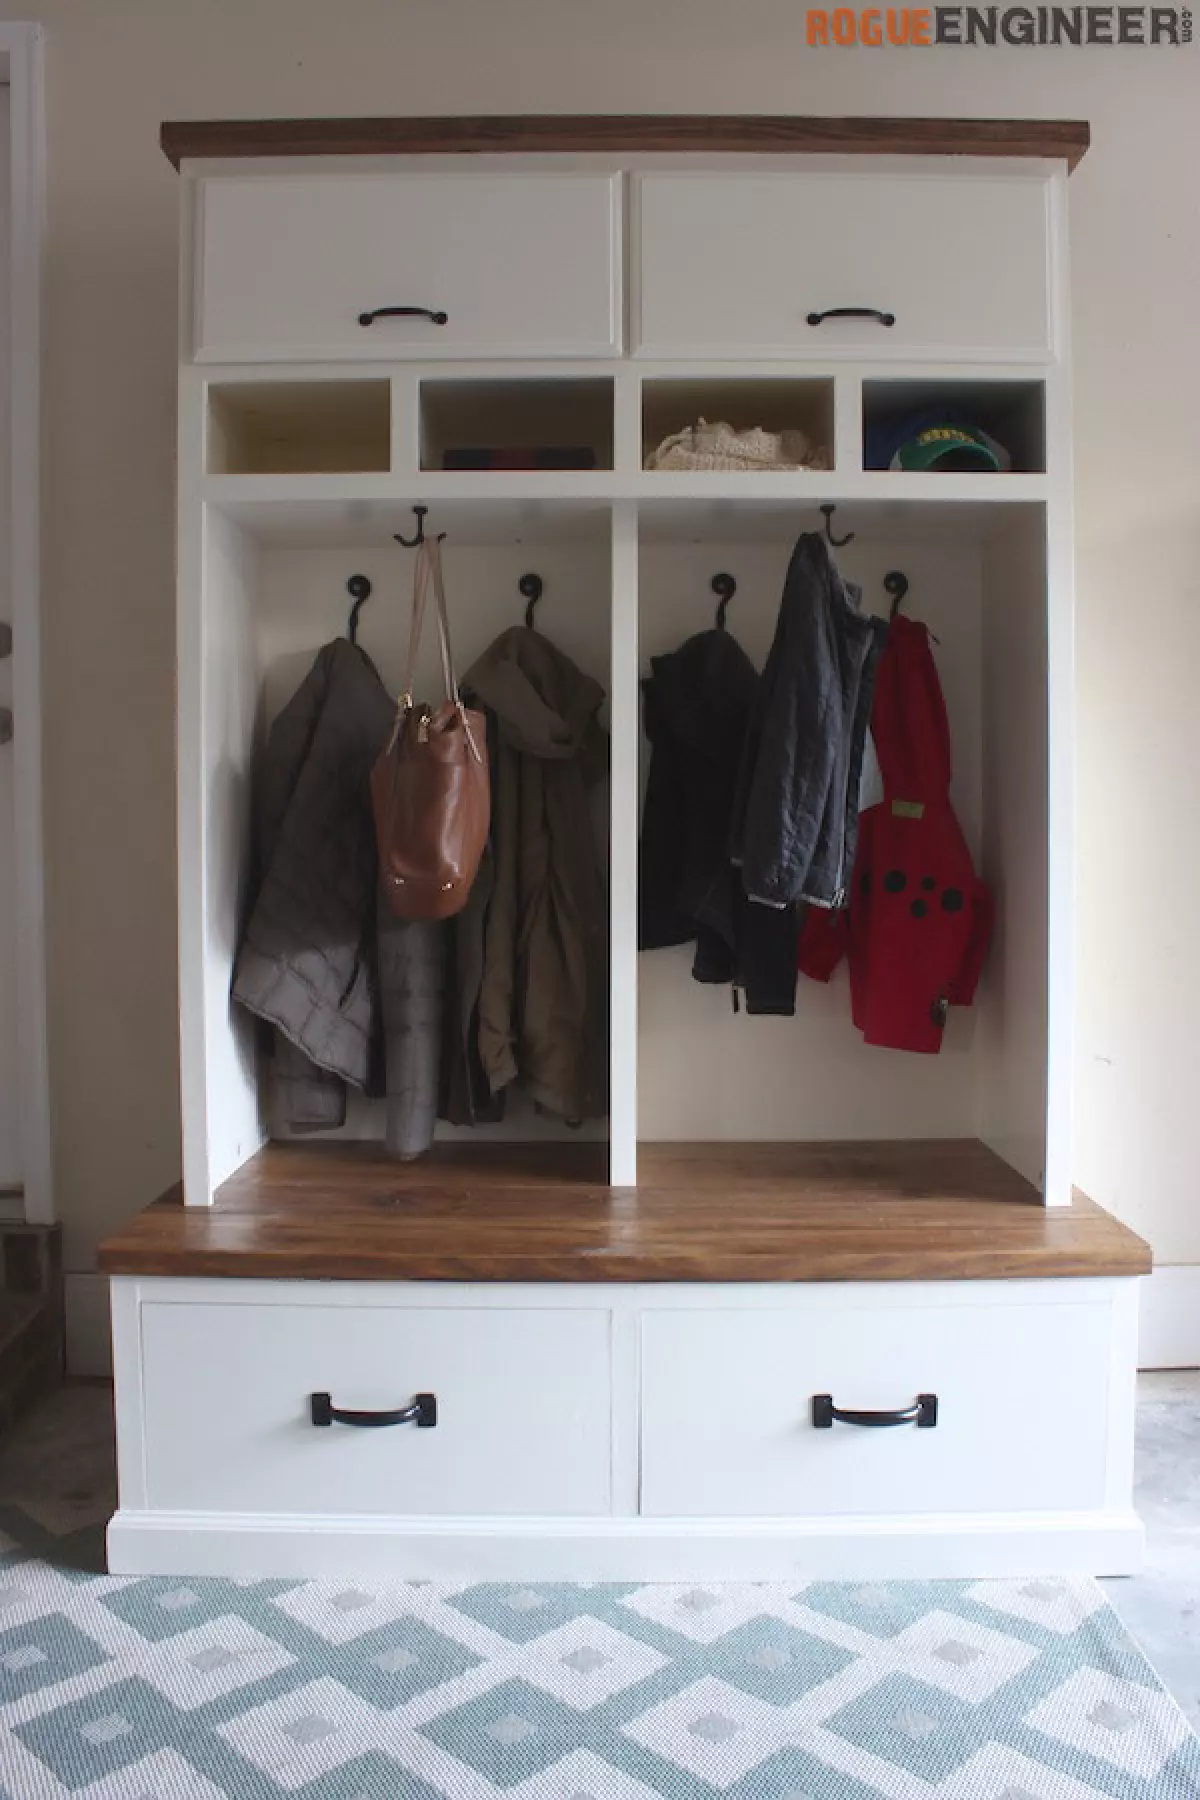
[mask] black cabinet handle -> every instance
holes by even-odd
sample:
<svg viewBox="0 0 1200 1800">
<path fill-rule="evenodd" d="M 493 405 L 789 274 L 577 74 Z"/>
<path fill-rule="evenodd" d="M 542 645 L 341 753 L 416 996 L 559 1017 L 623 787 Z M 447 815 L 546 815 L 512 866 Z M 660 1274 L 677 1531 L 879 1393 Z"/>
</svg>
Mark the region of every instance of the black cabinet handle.
<svg viewBox="0 0 1200 1800">
<path fill-rule="evenodd" d="M 410 1406 L 390 1411 L 360 1411 L 335 1408 L 330 1393 L 313 1393 L 310 1397 L 311 1421 L 314 1426 L 327 1427 L 335 1423 L 364 1428 L 378 1428 L 414 1423 L 421 1429 L 434 1428 L 437 1423 L 437 1397 L 430 1393 L 418 1394 Z"/>
<path fill-rule="evenodd" d="M 896 322 L 895 314 L 871 308 L 849 307 L 838 307 L 819 312 L 810 312 L 807 316 L 807 324 L 811 327 L 820 326 L 826 319 L 849 318 L 871 319 L 888 328 L 893 327 Z"/>
<path fill-rule="evenodd" d="M 913 1423 L 920 1429 L 934 1429 L 938 1421 L 938 1400 L 936 1394 L 921 1394 L 912 1406 L 894 1411 L 866 1411 L 838 1408 L 829 1394 L 812 1396 L 812 1424 L 815 1429 L 831 1429 L 835 1420 L 855 1426 L 874 1428 L 898 1426 Z"/>
<path fill-rule="evenodd" d="M 448 324 L 448 315 L 445 311 L 413 306 L 387 306 L 360 313 L 357 322 L 364 327 L 370 326 L 376 319 L 387 317 L 422 317 L 439 326 Z"/>
</svg>

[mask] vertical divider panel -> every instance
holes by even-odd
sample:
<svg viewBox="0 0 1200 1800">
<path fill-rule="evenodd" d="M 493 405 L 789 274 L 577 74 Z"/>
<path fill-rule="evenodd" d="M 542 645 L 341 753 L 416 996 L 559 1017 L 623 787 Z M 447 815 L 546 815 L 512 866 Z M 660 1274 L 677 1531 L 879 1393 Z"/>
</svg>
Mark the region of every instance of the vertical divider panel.
<svg viewBox="0 0 1200 1800">
<path fill-rule="evenodd" d="M 616 1187 L 636 1184 L 637 1120 L 637 940 L 639 662 L 638 515 L 634 502 L 615 505 L 612 514 L 612 573 L 610 706 L 612 749 L 611 782 L 610 927 L 610 1183 Z"/>
<path fill-rule="evenodd" d="M 640 376 L 631 370 L 617 371 L 613 386 L 614 419 L 613 424 L 613 466 L 616 473 L 639 474 L 642 468 L 642 382 Z"/>
<path fill-rule="evenodd" d="M 421 434 L 422 426 L 420 407 L 421 398 L 420 381 L 414 369 L 393 373 L 391 380 L 391 399 L 390 466 L 392 474 L 413 475 L 421 468 L 422 454 Z"/>
<path fill-rule="evenodd" d="M 839 474 L 860 472 L 864 466 L 863 442 L 862 383 L 861 378 L 839 371 L 834 378 L 834 467 Z"/>
<path fill-rule="evenodd" d="M 610 1303 L 609 1320 L 611 1366 L 611 1465 L 610 1506 L 616 1517 L 636 1517 L 640 1509 L 640 1445 L 641 1399 L 640 1339 L 641 1327 L 640 1287 L 624 1286 Z"/>
</svg>

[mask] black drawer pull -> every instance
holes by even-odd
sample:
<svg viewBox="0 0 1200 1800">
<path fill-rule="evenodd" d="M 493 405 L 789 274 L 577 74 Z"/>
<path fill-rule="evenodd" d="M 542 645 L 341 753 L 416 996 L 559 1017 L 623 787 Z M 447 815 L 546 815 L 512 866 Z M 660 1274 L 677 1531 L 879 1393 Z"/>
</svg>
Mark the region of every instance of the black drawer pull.
<svg viewBox="0 0 1200 1800">
<path fill-rule="evenodd" d="M 445 311 L 413 306 L 387 306 L 360 313 L 357 322 L 364 327 L 370 326 L 376 319 L 387 317 L 422 317 L 439 326 L 448 324 L 448 315 Z"/>
<path fill-rule="evenodd" d="M 430 1393 L 418 1394 L 410 1406 L 390 1411 L 360 1411 L 335 1408 L 330 1393 L 313 1393 L 310 1397 L 311 1421 L 314 1426 L 327 1427 L 335 1423 L 364 1428 L 378 1428 L 414 1423 L 421 1429 L 434 1428 L 437 1423 L 437 1397 Z"/>
<path fill-rule="evenodd" d="M 810 312 L 807 316 L 807 324 L 811 327 L 820 326 L 826 319 L 849 318 L 870 319 L 889 329 L 897 323 L 894 313 L 871 308 L 849 307 L 838 307 L 819 312 Z"/>
<path fill-rule="evenodd" d="M 934 1429 L 938 1421 L 938 1400 L 936 1394 L 921 1394 L 912 1406 L 894 1411 L 866 1411 L 838 1408 L 829 1394 L 812 1396 L 812 1424 L 815 1429 L 831 1429 L 835 1420 L 855 1426 L 874 1428 L 898 1426 L 913 1423 L 920 1429 Z"/>
</svg>

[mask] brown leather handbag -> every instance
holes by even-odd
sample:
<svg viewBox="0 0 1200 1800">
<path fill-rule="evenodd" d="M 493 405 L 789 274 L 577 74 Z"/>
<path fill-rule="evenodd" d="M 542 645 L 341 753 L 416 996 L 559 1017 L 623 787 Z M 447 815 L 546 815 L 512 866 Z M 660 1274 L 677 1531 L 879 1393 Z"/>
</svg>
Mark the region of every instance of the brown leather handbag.
<svg viewBox="0 0 1200 1800">
<path fill-rule="evenodd" d="M 392 912 L 405 919 L 441 920 L 454 915 L 465 905 L 487 841 L 490 822 L 490 790 L 484 715 L 463 706 L 454 672 L 439 547 L 436 540 L 426 540 L 418 550 L 405 678 L 390 739 L 371 771 L 371 789 L 382 883 Z M 433 589 L 446 698 L 436 709 L 414 703 L 412 691 L 415 662 L 430 584 Z"/>
</svg>

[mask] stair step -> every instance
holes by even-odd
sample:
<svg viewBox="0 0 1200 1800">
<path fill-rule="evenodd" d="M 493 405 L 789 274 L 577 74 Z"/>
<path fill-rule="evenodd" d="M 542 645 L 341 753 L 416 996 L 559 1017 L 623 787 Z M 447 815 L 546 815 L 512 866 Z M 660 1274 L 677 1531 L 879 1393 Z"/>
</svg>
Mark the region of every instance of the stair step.
<svg viewBox="0 0 1200 1800">
<path fill-rule="evenodd" d="M 63 1374 L 63 1341 L 61 1309 L 52 1296 L 0 1292 L 0 1430 L 12 1425 L 37 1399 L 61 1385 Z"/>
<path fill-rule="evenodd" d="M 47 1309 L 46 1299 L 40 1296 L 0 1293 L 0 1358 L 16 1339 L 20 1337 Z"/>
</svg>

